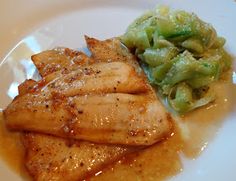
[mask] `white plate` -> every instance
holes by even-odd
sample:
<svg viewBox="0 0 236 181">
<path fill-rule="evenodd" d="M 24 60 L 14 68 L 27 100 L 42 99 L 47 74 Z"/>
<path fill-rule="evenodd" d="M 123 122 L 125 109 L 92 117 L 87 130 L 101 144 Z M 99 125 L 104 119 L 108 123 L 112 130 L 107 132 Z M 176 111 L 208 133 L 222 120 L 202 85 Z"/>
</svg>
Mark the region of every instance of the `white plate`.
<svg viewBox="0 0 236 181">
<path fill-rule="evenodd" d="M 108 0 L 96 1 L 90 0 L 86 1 L 80 0 L 69 0 L 51 1 L 43 0 L 39 1 L 35 0 L 9 1 L 1 1 L 0 12 L 1 41 L 0 48 L 0 60 L 1 64 L 0 69 L 0 108 L 4 108 L 17 93 L 17 85 L 25 79 L 33 76 L 35 70 L 32 64 L 29 60 L 31 55 L 40 51 L 58 46 L 63 46 L 73 48 L 83 48 L 85 44 L 83 37 L 84 34 L 103 39 L 122 34 L 129 23 L 146 9 L 152 8 L 159 4 L 170 5 L 171 8 L 182 9 L 195 13 L 204 20 L 213 24 L 219 34 L 227 39 L 227 48 L 235 57 L 236 53 L 236 38 L 235 34 L 236 30 L 235 22 L 236 14 L 236 2 L 232 0 L 230 1 L 215 1 L 211 0 L 199 1 L 180 0 L 156 1 L 125 0 L 115 1 Z M 176 181 L 190 180 L 194 181 L 205 180 L 209 180 L 220 181 L 225 180 L 230 181 L 236 180 L 236 159 L 235 155 L 236 151 L 236 105 L 234 105 L 231 112 L 225 119 L 224 124 L 214 140 L 209 145 L 205 151 L 195 160 L 186 160 L 184 163 L 184 171 L 172 179 Z M 0 160 L 0 176 L 1 180 L 21 180 L 21 178 L 7 167 L 5 163 Z M 231 98 L 236 99 L 236 93 L 234 92 Z M 234 74 L 234 83 L 236 83 L 236 74 Z"/>
</svg>

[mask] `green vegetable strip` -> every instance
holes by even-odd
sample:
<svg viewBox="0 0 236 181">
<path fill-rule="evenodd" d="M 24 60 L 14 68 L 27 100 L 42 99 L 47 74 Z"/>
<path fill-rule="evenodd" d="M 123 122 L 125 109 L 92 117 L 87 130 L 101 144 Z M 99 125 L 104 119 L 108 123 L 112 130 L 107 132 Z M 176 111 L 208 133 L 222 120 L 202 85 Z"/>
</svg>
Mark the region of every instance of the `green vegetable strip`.
<svg viewBox="0 0 236 181">
<path fill-rule="evenodd" d="M 158 84 L 159 86 L 159 84 L 165 77 L 167 73 L 172 66 L 173 65 L 173 61 L 168 61 L 170 62 L 167 62 L 163 64 L 152 69 L 152 75 L 155 79 L 156 80 L 156 84 Z"/>
<path fill-rule="evenodd" d="M 192 91 L 191 87 L 184 83 L 181 83 L 176 86 L 176 88 L 174 98 L 171 97 L 172 95 L 169 96 L 169 102 L 170 104 L 176 111 L 181 112 L 186 112 L 190 110 L 192 106 L 192 102 L 193 100 L 192 95 Z M 172 93 L 171 91 L 170 95 Z"/>
<path fill-rule="evenodd" d="M 144 53 L 143 52 L 144 59 L 148 65 L 152 66 L 153 67 L 160 65 L 166 62 L 167 61 L 169 61 L 178 54 L 178 49 L 174 47 L 170 47 L 168 48 L 156 49 L 152 49 L 150 48 L 146 49 Z"/>
</svg>

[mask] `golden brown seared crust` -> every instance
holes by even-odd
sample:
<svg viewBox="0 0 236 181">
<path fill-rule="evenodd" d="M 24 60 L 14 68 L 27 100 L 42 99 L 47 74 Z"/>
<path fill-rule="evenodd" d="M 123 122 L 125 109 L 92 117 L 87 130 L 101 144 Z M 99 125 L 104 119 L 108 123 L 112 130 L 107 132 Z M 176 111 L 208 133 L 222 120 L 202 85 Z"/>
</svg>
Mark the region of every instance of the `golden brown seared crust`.
<svg viewBox="0 0 236 181">
<path fill-rule="evenodd" d="M 114 146 L 100 145 L 86 142 L 69 140 L 58 138 L 51 136 L 33 133 L 26 133 L 23 138 L 23 142 L 26 149 L 26 156 L 25 165 L 30 174 L 35 181 L 46 181 L 50 180 L 57 181 L 75 181 L 82 180 L 89 175 L 94 174 L 102 169 L 102 168 L 118 159 L 128 152 L 132 151 L 132 149 L 118 146 Z"/>
<path fill-rule="evenodd" d="M 56 49 L 43 51 L 43 52 L 33 55 L 31 58 L 38 70 L 41 76 L 43 77 L 53 72 L 60 70 L 65 67 L 69 67 L 69 66 L 74 64 L 81 65 L 86 65 L 90 64 L 94 62 L 95 61 L 82 52 L 73 50 L 68 48 L 58 48 Z"/>
<path fill-rule="evenodd" d="M 129 51 L 119 40 L 118 38 L 106 39 L 108 40 L 101 41 L 91 37 L 85 36 L 85 38 L 88 48 L 91 52 L 93 58 L 98 61 L 103 62 L 117 62 L 117 61 L 129 63 L 130 65 L 134 66 L 137 71 L 141 71 L 141 68 L 140 68 L 136 59 Z"/>
<path fill-rule="evenodd" d="M 26 80 L 18 86 L 18 87 L 19 96 L 21 96 L 27 93 L 33 89 L 35 85 L 36 87 L 37 83 L 36 81 L 31 79 L 28 79 Z"/>
<path fill-rule="evenodd" d="M 104 41 L 100 41 L 94 38 L 93 38 L 86 36 L 85 35 L 85 39 L 88 47 L 92 54 L 92 57 L 97 60 L 100 61 L 104 62 L 117 61 L 122 61 L 120 55 L 119 57 L 119 53 L 115 51 L 111 51 L 112 47 L 114 43 L 113 39 L 109 39 Z"/>
</svg>

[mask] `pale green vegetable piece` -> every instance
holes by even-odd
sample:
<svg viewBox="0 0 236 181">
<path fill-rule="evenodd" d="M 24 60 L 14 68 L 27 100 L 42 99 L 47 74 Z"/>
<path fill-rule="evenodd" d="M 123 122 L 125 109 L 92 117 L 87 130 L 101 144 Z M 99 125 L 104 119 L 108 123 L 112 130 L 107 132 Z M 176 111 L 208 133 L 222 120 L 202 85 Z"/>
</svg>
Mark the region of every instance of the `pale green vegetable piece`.
<svg viewBox="0 0 236 181">
<path fill-rule="evenodd" d="M 136 39 L 135 43 L 139 48 L 140 49 L 145 49 L 150 47 L 150 45 L 148 37 L 146 32 L 144 31 L 139 31 L 136 35 Z"/>
<path fill-rule="evenodd" d="M 170 48 L 153 49 L 150 48 L 146 49 L 144 53 L 143 54 L 145 62 L 149 65 L 153 67 L 157 66 L 171 60 L 174 57 L 178 54 L 178 49 L 175 47 L 168 47 Z"/>
<path fill-rule="evenodd" d="M 177 111 L 182 113 L 183 112 L 187 112 L 190 108 L 191 110 L 193 98 L 192 97 L 192 91 L 191 87 L 184 83 L 182 83 L 178 85 L 177 84 L 176 89 L 174 94 L 175 95 L 171 95 L 172 91 L 170 94 L 168 100 L 172 107 Z M 173 98 L 171 97 L 173 96 Z"/>
<path fill-rule="evenodd" d="M 156 30 L 153 34 L 153 47 L 156 48 L 161 48 L 170 47 L 174 47 L 174 44 L 169 41 L 165 39 L 163 38 L 165 37 L 159 36 L 158 37 L 158 33 Z"/>
<path fill-rule="evenodd" d="M 167 73 L 171 67 L 173 63 L 173 61 L 169 61 L 165 63 L 152 69 L 152 75 L 155 79 L 157 84 L 161 84 L 160 83 L 165 77 Z"/>
<path fill-rule="evenodd" d="M 187 84 L 183 82 L 172 88 L 168 97 L 168 101 L 173 108 L 178 112 L 180 113 L 184 113 L 192 110 L 205 105 L 213 101 L 214 101 L 215 97 L 211 92 L 211 94 L 207 93 L 203 93 L 203 95 L 200 95 L 199 99 L 194 98 L 194 93 L 192 87 Z M 202 91 L 200 90 L 195 90 L 195 92 L 198 91 Z"/>
<path fill-rule="evenodd" d="M 202 76 L 212 77 L 212 81 L 216 79 L 218 75 L 220 70 L 219 69 L 220 66 L 219 61 L 215 60 L 200 60 L 198 61 L 187 51 L 180 55 L 179 55 L 178 59 L 168 72 L 165 77 L 161 83 L 161 86 L 168 85 L 169 85 L 170 88 L 179 82 L 185 81 L 189 81 L 193 80 Z M 197 84 L 196 87 L 198 87 Z"/>
<path fill-rule="evenodd" d="M 203 53 L 204 49 L 204 48 L 201 43 L 199 39 L 190 38 L 181 43 L 182 47 L 183 47 L 187 49 L 196 53 L 200 53 L 199 54 Z"/>
<path fill-rule="evenodd" d="M 191 87 L 195 89 L 196 88 L 198 88 L 209 85 L 210 83 L 214 81 L 215 78 L 212 76 L 208 76 L 201 75 L 197 76 L 191 79 L 186 81 Z"/>
</svg>

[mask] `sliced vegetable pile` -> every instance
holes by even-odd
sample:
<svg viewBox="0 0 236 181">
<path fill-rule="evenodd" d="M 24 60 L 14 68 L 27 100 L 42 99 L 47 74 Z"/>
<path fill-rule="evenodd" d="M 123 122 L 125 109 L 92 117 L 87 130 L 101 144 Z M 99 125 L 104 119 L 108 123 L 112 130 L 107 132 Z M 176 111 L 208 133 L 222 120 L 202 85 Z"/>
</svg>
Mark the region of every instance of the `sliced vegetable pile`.
<svg viewBox="0 0 236 181">
<path fill-rule="evenodd" d="M 211 102 L 215 99 L 214 95 L 209 91 L 209 87 L 212 82 L 218 80 L 222 74 L 222 73 L 231 68 L 231 57 L 224 51 L 223 46 L 225 43 L 225 39 L 217 36 L 215 29 L 211 25 L 204 22 L 198 18 L 195 14 L 191 14 L 184 11 L 171 11 L 166 7 L 160 7 L 153 11 L 149 11 L 134 21 L 128 28 L 125 34 L 121 37 L 121 41 L 130 49 L 134 52 L 141 61 L 143 67 L 151 83 L 160 87 L 160 92 L 167 97 L 169 103 L 174 110 L 181 113 L 187 112 L 196 108 L 207 104 Z"/>
</svg>

